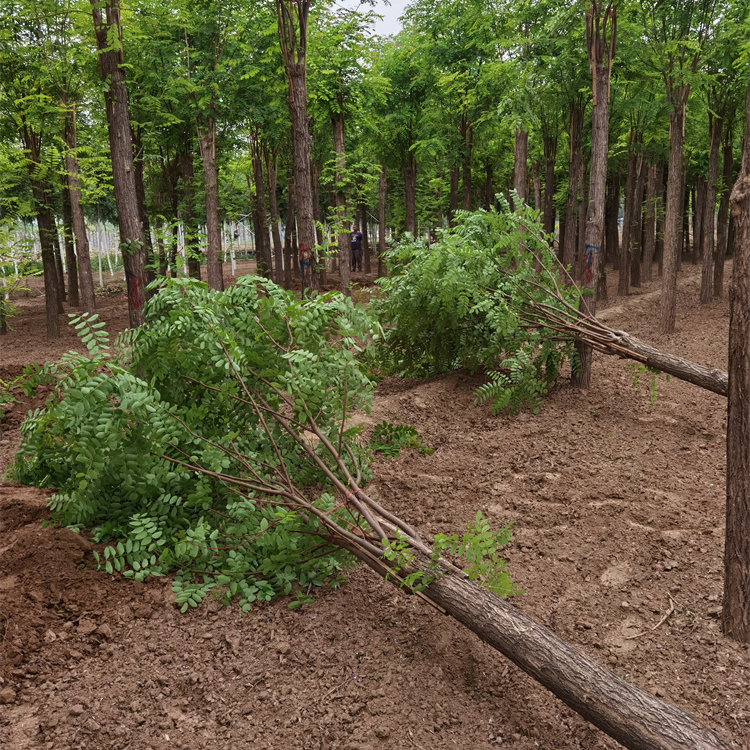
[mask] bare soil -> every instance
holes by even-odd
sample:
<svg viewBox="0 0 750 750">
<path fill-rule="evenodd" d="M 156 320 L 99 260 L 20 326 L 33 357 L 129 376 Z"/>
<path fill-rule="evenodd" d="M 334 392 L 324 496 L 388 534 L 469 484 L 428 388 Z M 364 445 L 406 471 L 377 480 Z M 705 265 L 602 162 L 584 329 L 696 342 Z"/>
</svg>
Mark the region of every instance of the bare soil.
<svg viewBox="0 0 750 750">
<path fill-rule="evenodd" d="M 210 601 L 182 616 L 173 605 L 169 580 L 136 583 L 95 571 L 89 541 L 67 530 L 46 528 L 46 492 L 8 482 L 2 487 L 1 590 L 2 667 L 0 741 L 8 749 L 306 748 L 385 749 L 479 748 L 501 744 L 518 749 L 617 747 L 467 630 L 378 579 L 368 568 L 357 568 L 340 589 L 316 591 L 314 603 L 292 612 L 283 600 L 257 606 L 248 616 Z M 563 378 L 538 414 L 496 415 L 473 401 L 479 377 L 462 371 L 425 381 L 386 380 L 378 386 L 372 415 L 360 418 L 367 432 L 380 420 L 415 425 L 434 455 L 409 451 L 394 459 L 376 458 L 371 493 L 427 534 L 461 531 L 480 508 L 498 528 L 513 520 L 515 538 L 506 550 L 511 572 L 525 591 L 514 604 L 632 682 L 685 709 L 745 750 L 750 750 L 750 656 L 747 649 L 722 637 L 719 626 L 722 585 L 726 401 L 686 383 L 660 377 L 658 401 L 650 403 L 647 375 L 635 386 L 628 362 L 595 355 L 592 390 L 577 391 Z M 601 317 L 653 345 L 725 369 L 728 314 L 726 299 L 699 308 L 697 269 L 686 265 L 680 280 L 678 333 L 658 335 L 658 281 L 626 299 L 615 299 L 616 273 L 609 278 L 613 305 Z M 3 338 L 0 377 L 7 382 L 29 363 L 55 359 L 78 343 L 68 334 L 59 342 L 45 342 L 43 296 L 21 300 L 14 332 Z M 7 405 L 0 446 L 3 468 L 8 465 L 23 415 L 44 398 Z M 126 302 L 117 295 L 100 299 L 100 311 L 112 332 L 127 324 Z"/>
</svg>

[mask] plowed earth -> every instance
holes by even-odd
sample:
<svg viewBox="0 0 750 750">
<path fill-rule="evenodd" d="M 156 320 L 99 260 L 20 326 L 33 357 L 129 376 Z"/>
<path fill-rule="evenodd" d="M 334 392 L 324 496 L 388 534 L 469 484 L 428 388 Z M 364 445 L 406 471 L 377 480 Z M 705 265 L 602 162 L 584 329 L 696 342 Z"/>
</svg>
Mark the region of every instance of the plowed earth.
<svg viewBox="0 0 750 750">
<path fill-rule="evenodd" d="M 212 748 L 469 749 L 502 745 L 521 750 L 618 746 L 458 624 L 428 608 L 358 567 L 340 589 L 315 592 L 315 603 L 292 612 L 283 600 L 257 606 L 248 616 L 210 601 L 182 616 L 172 603 L 169 581 L 137 583 L 95 572 L 90 542 L 68 530 L 45 528 L 45 491 L 7 483 L 2 487 L 1 610 L 2 666 L 0 744 L 10 750 Z M 725 399 L 687 384 L 659 378 L 659 400 L 651 404 L 646 379 L 633 388 L 633 372 L 624 361 L 595 355 L 592 390 L 580 393 L 563 379 L 537 415 L 493 416 L 473 399 L 479 377 L 460 372 L 425 381 L 386 380 L 378 386 L 372 415 L 362 419 L 366 433 L 380 420 L 413 425 L 435 453 L 429 456 L 410 451 L 395 459 L 376 458 L 371 493 L 426 534 L 461 531 L 480 508 L 496 527 L 515 521 L 514 540 L 506 550 L 511 572 L 526 592 L 514 604 L 626 679 L 687 710 L 745 750 L 750 750 L 750 660 L 748 651 L 720 634 L 724 501 Z M 725 369 L 728 313 L 725 299 L 699 308 L 696 270 L 686 266 L 680 281 L 678 333 L 668 337 L 657 334 L 658 282 L 614 303 L 601 317 L 653 345 Z M 14 332 L 3 338 L 2 380 L 9 380 L 27 363 L 54 359 L 77 342 L 70 335 L 51 346 L 44 339 L 43 297 L 21 299 Z M 19 440 L 18 427 L 27 410 L 42 403 L 42 395 L 7 406 L 0 447 L 5 468 Z M 100 309 L 112 332 L 127 324 L 126 302 L 118 295 L 100 300 Z"/>
</svg>

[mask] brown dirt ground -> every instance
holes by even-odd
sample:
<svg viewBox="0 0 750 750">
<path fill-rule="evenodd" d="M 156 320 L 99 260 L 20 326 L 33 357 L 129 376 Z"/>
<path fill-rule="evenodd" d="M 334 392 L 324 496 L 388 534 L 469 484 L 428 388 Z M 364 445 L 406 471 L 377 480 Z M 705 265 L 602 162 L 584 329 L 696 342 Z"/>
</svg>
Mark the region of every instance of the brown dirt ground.
<svg viewBox="0 0 750 750">
<path fill-rule="evenodd" d="M 0 743 L 10 749 L 300 748 L 385 749 L 479 748 L 500 743 L 517 749 L 617 747 L 470 632 L 378 579 L 368 568 L 358 568 L 341 589 L 318 591 L 314 603 L 292 613 L 284 600 L 258 606 L 246 616 L 211 601 L 183 616 L 173 606 L 167 580 L 140 584 L 94 571 L 90 543 L 68 530 L 44 528 L 46 492 L 9 483 L 2 488 L 1 590 L 2 665 Z M 622 677 L 691 712 L 745 750 L 750 750 L 750 661 L 747 649 L 723 638 L 719 630 L 722 584 L 725 400 L 693 386 L 660 378 L 658 402 L 651 404 L 645 379 L 634 389 L 628 362 L 596 355 L 592 390 L 580 393 L 563 380 L 536 415 L 494 416 L 473 401 L 478 377 L 461 372 L 423 381 L 387 380 L 380 384 L 366 429 L 383 419 L 414 425 L 435 453 L 429 456 L 410 451 L 395 460 L 376 459 L 372 494 L 427 533 L 462 530 L 479 508 L 499 527 L 514 520 L 515 536 L 506 553 L 512 573 L 526 592 L 513 603 Z M 601 317 L 654 345 L 716 367 L 725 367 L 728 313 L 725 299 L 699 309 L 696 269 L 687 266 L 680 280 L 678 333 L 658 335 L 658 282 L 616 303 Z M 70 335 L 52 345 L 44 341 L 43 297 L 22 299 L 13 334 L 3 337 L 1 379 L 9 380 L 28 362 L 54 359 L 77 343 Z M 3 468 L 18 442 L 18 424 L 33 402 L 9 406 L 0 445 Z M 125 302 L 117 296 L 101 300 L 101 313 L 113 331 L 126 325 Z M 671 595 L 676 611 L 652 632 L 669 607 Z"/>
</svg>

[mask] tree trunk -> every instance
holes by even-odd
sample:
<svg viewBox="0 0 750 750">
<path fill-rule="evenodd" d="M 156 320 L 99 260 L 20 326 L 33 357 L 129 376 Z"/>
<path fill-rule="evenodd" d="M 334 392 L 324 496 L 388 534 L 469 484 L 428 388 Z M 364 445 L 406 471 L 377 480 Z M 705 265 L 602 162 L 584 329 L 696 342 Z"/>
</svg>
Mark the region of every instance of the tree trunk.
<svg viewBox="0 0 750 750">
<path fill-rule="evenodd" d="M 528 169 L 527 165 L 528 157 L 528 132 L 517 127 L 515 131 L 514 150 L 514 182 L 513 187 L 517 195 L 520 202 L 524 204 L 528 203 Z M 514 206 L 516 210 L 520 206 Z"/>
<path fill-rule="evenodd" d="M 278 154 L 276 150 L 266 149 L 265 156 L 268 180 L 269 200 L 269 206 L 273 243 L 274 269 L 274 277 L 275 283 L 279 286 L 283 286 L 283 267 L 281 238 L 279 228 L 279 216 L 277 200 L 277 160 Z"/>
<path fill-rule="evenodd" d="M 580 283 L 583 276 L 583 269 L 584 263 L 586 215 L 587 211 L 586 198 L 586 180 L 587 172 L 584 158 L 582 153 L 579 168 L 579 194 L 577 248 L 576 253 L 576 264 L 574 268 L 576 282 Z"/>
<path fill-rule="evenodd" d="M 731 132 L 728 128 L 724 140 L 723 157 L 724 164 L 723 173 L 723 188 L 718 210 L 717 229 L 716 256 L 714 271 L 713 290 L 714 297 L 721 298 L 723 294 L 724 263 L 727 254 L 729 213 L 729 201 L 731 189 L 733 170 L 733 141 Z"/>
<path fill-rule="evenodd" d="M 645 176 L 647 169 L 647 163 L 642 153 L 638 155 L 638 176 L 636 182 L 632 217 L 631 215 L 632 229 L 630 234 L 631 250 L 631 285 L 636 288 L 641 288 L 641 260 L 643 217 L 643 196 Z"/>
<path fill-rule="evenodd" d="M 40 240 L 43 270 L 46 318 L 47 337 L 50 341 L 59 338 L 59 304 L 58 275 L 55 261 L 53 241 L 54 219 L 49 204 L 46 186 L 40 181 L 32 177 L 31 182 L 36 211 L 37 223 Z M 40 165 L 32 156 L 29 168 L 33 175 L 34 164 Z"/>
<path fill-rule="evenodd" d="M 145 187 L 144 183 L 143 148 L 140 135 L 140 129 L 130 129 L 133 140 L 134 156 L 134 168 L 137 203 L 144 235 L 145 249 L 145 285 L 150 284 L 156 277 L 155 262 L 151 237 L 150 223 L 146 208 Z"/>
<path fill-rule="evenodd" d="M 619 170 L 612 175 L 609 188 L 608 201 L 607 233 L 606 240 L 607 258 L 612 263 L 614 271 L 619 268 L 620 258 L 619 223 L 620 195 L 620 174 Z"/>
<path fill-rule="evenodd" d="M 410 150 L 407 153 L 403 162 L 403 170 L 405 186 L 405 231 L 411 233 L 413 237 L 416 237 L 416 178 L 417 166 L 414 152 Z"/>
<path fill-rule="evenodd" d="M 52 223 L 51 227 L 52 231 L 52 240 L 55 262 L 55 266 L 57 277 L 57 288 L 58 292 L 57 296 L 58 312 L 60 314 L 64 313 L 63 303 L 66 298 L 65 282 L 64 280 L 65 276 L 63 268 L 59 238 L 59 235 L 53 212 L 52 215 Z M 50 205 L 50 212 L 52 210 Z"/>
<path fill-rule="evenodd" d="M 202 255 L 198 233 L 196 214 L 194 183 L 195 179 L 192 142 L 190 136 L 186 135 L 183 152 L 180 157 L 181 163 L 183 216 L 182 216 L 188 272 L 190 277 L 201 280 L 201 265 Z"/>
<path fill-rule="evenodd" d="M 89 245 L 81 202 L 81 196 L 78 166 L 76 151 L 77 145 L 75 108 L 71 107 L 66 113 L 63 131 L 63 137 L 65 144 L 65 151 L 64 155 L 67 181 L 67 189 L 70 201 L 73 231 L 75 238 L 80 294 L 82 304 L 85 311 L 93 314 L 96 310 L 93 279 L 90 256 Z M 62 103 L 67 106 L 67 101 Z"/>
<path fill-rule="evenodd" d="M 458 207 L 458 189 L 460 174 L 460 170 L 458 166 L 456 166 L 451 169 L 450 175 L 449 198 L 449 207 L 448 220 L 449 226 L 453 226 L 454 222 L 455 212 Z"/>
<path fill-rule="evenodd" d="M 320 194 L 320 180 L 321 166 L 319 162 L 314 162 L 311 167 L 313 203 L 313 217 L 315 225 L 315 233 L 317 245 L 322 247 L 323 243 L 323 231 L 321 227 L 322 221 L 321 217 Z M 321 258 L 320 267 L 321 284 L 325 284 L 325 275 L 327 271 L 327 262 L 329 255 L 325 258 Z M 331 258 L 332 267 L 331 270 L 336 272 L 336 258 Z"/>
<path fill-rule="evenodd" d="M 309 282 L 312 290 L 319 290 L 320 282 L 313 209 L 310 152 L 311 139 L 307 113 L 306 54 L 300 49 L 296 63 L 288 62 L 286 67 L 289 80 L 289 109 L 291 118 L 294 161 L 294 177 L 296 225 L 298 234 L 299 249 L 313 253 Z"/>
<path fill-rule="evenodd" d="M 656 252 L 658 263 L 658 274 L 661 278 L 663 272 L 664 242 L 664 188 L 664 167 L 663 162 L 659 162 L 657 169 L 656 182 L 655 210 L 656 220 Z"/>
<path fill-rule="evenodd" d="M 291 291 L 293 285 L 292 280 L 293 267 L 295 263 L 295 259 L 292 253 L 292 242 L 293 228 L 295 224 L 294 199 L 294 185 L 292 180 L 288 184 L 288 202 L 287 217 L 285 226 L 284 247 L 284 256 L 285 260 L 284 267 L 284 288 Z"/>
<path fill-rule="evenodd" d="M 651 282 L 653 277 L 652 270 L 655 248 L 656 231 L 655 214 L 656 176 L 657 168 L 655 164 L 648 165 L 648 176 L 646 190 L 646 205 L 645 222 L 643 235 L 644 239 L 643 246 L 643 281 L 647 283 Z"/>
<path fill-rule="evenodd" d="M 252 159 L 255 194 L 255 206 L 257 218 L 256 241 L 256 273 L 268 279 L 272 278 L 271 252 L 266 207 L 262 147 L 259 134 L 256 130 L 252 135 L 251 142 Z"/>
<path fill-rule="evenodd" d="M 62 198 L 63 232 L 68 279 L 68 301 L 70 306 L 77 307 L 80 305 L 79 294 L 77 265 L 73 241 L 73 229 L 72 214 L 70 196 L 67 185 L 67 178 L 63 174 L 62 181 Z"/>
<path fill-rule="evenodd" d="M 544 230 L 545 234 L 553 234 L 555 227 L 555 209 L 554 205 L 555 183 L 555 169 L 557 142 L 557 136 L 548 136 L 543 139 L 545 162 L 545 181 L 544 204 Z"/>
<path fill-rule="evenodd" d="M 137 198 L 127 91 L 123 61 L 122 46 L 112 41 L 122 39 L 120 20 L 119 0 L 91 0 L 93 20 L 99 54 L 99 67 L 102 78 L 106 85 L 104 94 L 106 107 L 115 199 L 117 211 L 122 255 L 126 278 L 130 328 L 136 328 L 144 323 L 143 307 L 148 298 L 145 286 L 146 243 Z M 106 20 L 102 13 L 102 9 L 106 10 Z"/>
<path fill-rule="evenodd" d="M 541 178 L 540 175 L 540 165 L 539 160 L 534 160 L 532 163 L 532 177 L 534 192 L 534 207 L 536 212 L 540 215 L 542 208 Z"/>
<path fill-rule="evenodd" d="M 368 222 L 367 209 L 365 204 L 360 204 L 360 230 L 363 236 L 362 243 L 362 248 L 364 268 L 364 273 L 367 275 L 371 274 L 371 266 L 370 249 L 368 231 Z"/>
<path fill-rule="evenodd" d="M 620 247 L 619 277 L 618 284 L 618 295 L 625 296 L 629 293 L 631 258 L 630 260 L 632 225 L 632 217 L 634 210 L 635 191 L 638 173 L 639 155 L 634 149 L 633 139 L 634 135 L 631 130 L 631 147 L 628 154 L 627 173 L 623 219 L 622 241 Z"/>
<path fill-rule="evenodd" d="M 218 174 L 215 149 L 216 131 L 216 124 L 214 118 L 209 115 L 197 130 L 201 157 L 203 165 L 204 181 L 207 244 L 206 253 L 207 279 L 209 288 L 218 291 L 224 291 L 221 232 L 219 209 Z"/>
<path fill-rule="evenodd" d="M 686 102 L 689 91 L 688 85 L 676 88 L 674 101 L 676 105 L 670 115 L 670 146 L 664 231 L 664 269 L 661 300 L 660 327 L 662 333 L 674 333 L 676 314 L 676 299 L 680 217 L 683 200 L 683 147 L 684 135 L 683 130 Z"/>
<path fill-rule="evenodd" d="M 575 269 L 575 259 L 577 247 L 578 199 L 578 194 L 580 179 L 579 171 L 582 150 L 581 139 L 584 110 L 584 106 L 576 102 L 571 106 L 570 123 L 570 145 L 567 207 L 565 225 L 565 234 L 563 258 L 563 263 L 566 267 L 571 266 Z"/>
<path fill-rule="evenodd" d="M 350 286 L 351 282 L 352 258 L 349 229 L 349 224 L 346 218 L 346 197 L 344 191 L 344 181 L 346 177 L 346 162 L 344 122 L 342 110 L 341 92 L 339 92 L 339 111 L 333 115 L 332 121 L 333 131 L 333 142 L 335 157 L 335 190 L 337 233 L 337 239 L 339 262 L 340 290 L 344 294 L 350 296 L 351 292 Z"/>
<path fill-rule="evenodd" d="M 603 271 L 601 247 L 604 239 L 608 142 L 609 134 L 609 91 L 611 66 L 616 40 L 616 11 L 607 6 L 603 19 L 599 9 L 592 3 L 586 16 L 586 34 L 588 55 L 592 76 L 592 127 L 588 206 L 582 232 L 584 239 L 581 267 L 582 286 L 592 293 L 581 302 L 589 315 L 595 315 L 597 307 L 597 283 Z M 577 342 L 576 347 L 581 364 L 572 381 L 575 386 L 586 389 L 590 388 L 591 376 L 592 350 L 590 346 Z M 610 24 L 609 35 L 607 28 L 609 20 Z M 611 42 L 607 46 L 608 34 Z"/>
<path fill-rule="evenodd" d="M 473 135 L 473 129 L 472 124 L 463 117 L 463 129 L 464 149 L 462 169 L 462 208 L 466 211 L 471 211 L 472 207 L 472 181 L 471 166 Z"/>
<path fill-rule="evenodd" d="M 724 564 L 725 575 L 722 605 L 722 622 L 724 634 L 742 643 L 750 643 L 750 86 L 748 86 L 746 111 L 747 115 L 740 173 L 732 191 L 730 199 L 735 228 L 732 283 L 730 288 L 729 383 L 727 429 L 726 523 Z"/>
<path fill-rule="evenodd" d="M 493 187 L 493 164 L 488 160 L 485 164 L 485 210 L 489 211 L 494 202 Z"/>
<path fill-rule="evenodd" d="M 378 227 L 378 266 L 377 275 L 379 279 L 384 276 L 386 272 L 385 261 L 385 254 L 386 250 L 385 241 L 385 212 L 386 190 L 387 179 L 385 167 L 381 167 L 379 181 L 379 211 L 378 216 L 379 220 Z"/>
<path fill-rule="evenodd" d="M 693 228 L 693 241 L 691 262 L 695 266 L 703 255 L 703 240 L 704 238 L 703 229 L 706 201 L 706 180 L 701 177 L 697 179 L 695 194 L 694 192 L 695 201 L 693 208 L 694 213 Z"/>
<path fill-rule="evenodd" d="M 710 115 L 710 142 L 708 172 L 703 220 L 703 258 L 700 297 L 700 304 L 708 304 L 713 298 L 714 253 L 715 249 L 715 209 L 718 173 L 719 153 L 724 118 Z"/>
</svg>

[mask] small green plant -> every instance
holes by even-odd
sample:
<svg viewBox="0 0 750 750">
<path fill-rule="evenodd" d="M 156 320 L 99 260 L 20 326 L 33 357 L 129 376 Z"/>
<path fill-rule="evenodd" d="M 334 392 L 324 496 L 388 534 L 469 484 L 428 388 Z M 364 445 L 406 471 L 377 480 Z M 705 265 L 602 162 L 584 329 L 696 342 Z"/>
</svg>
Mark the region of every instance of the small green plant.
<svg viewBox="0 0 750 750">
<path fill-rule="evenodd" d="M 427 447 L 422 442 L 416 429 L 408 425 L 397 425 L 384 421 L 376 426 L 369 444 L 370 449 L 383 454 L 389 458 L 398 457 L 403 449 L 414 449 L 423 454 L 430 455 L 435 451 Z"/>
<path fill-rule="evenodd" d="M 663 373 L 661 370 L 636 363 L 631 363 L 627 366 L 633 373 L 633 380 L 632 387 L 636 389 L 642 375 L 647 373 L 650 374 L 649 397 L 650 403 L 653 404 L 658 400 L 658 376 Z M 672 376 L 666 373 L 666 383 L 670 382 Z"/>
</svg>

